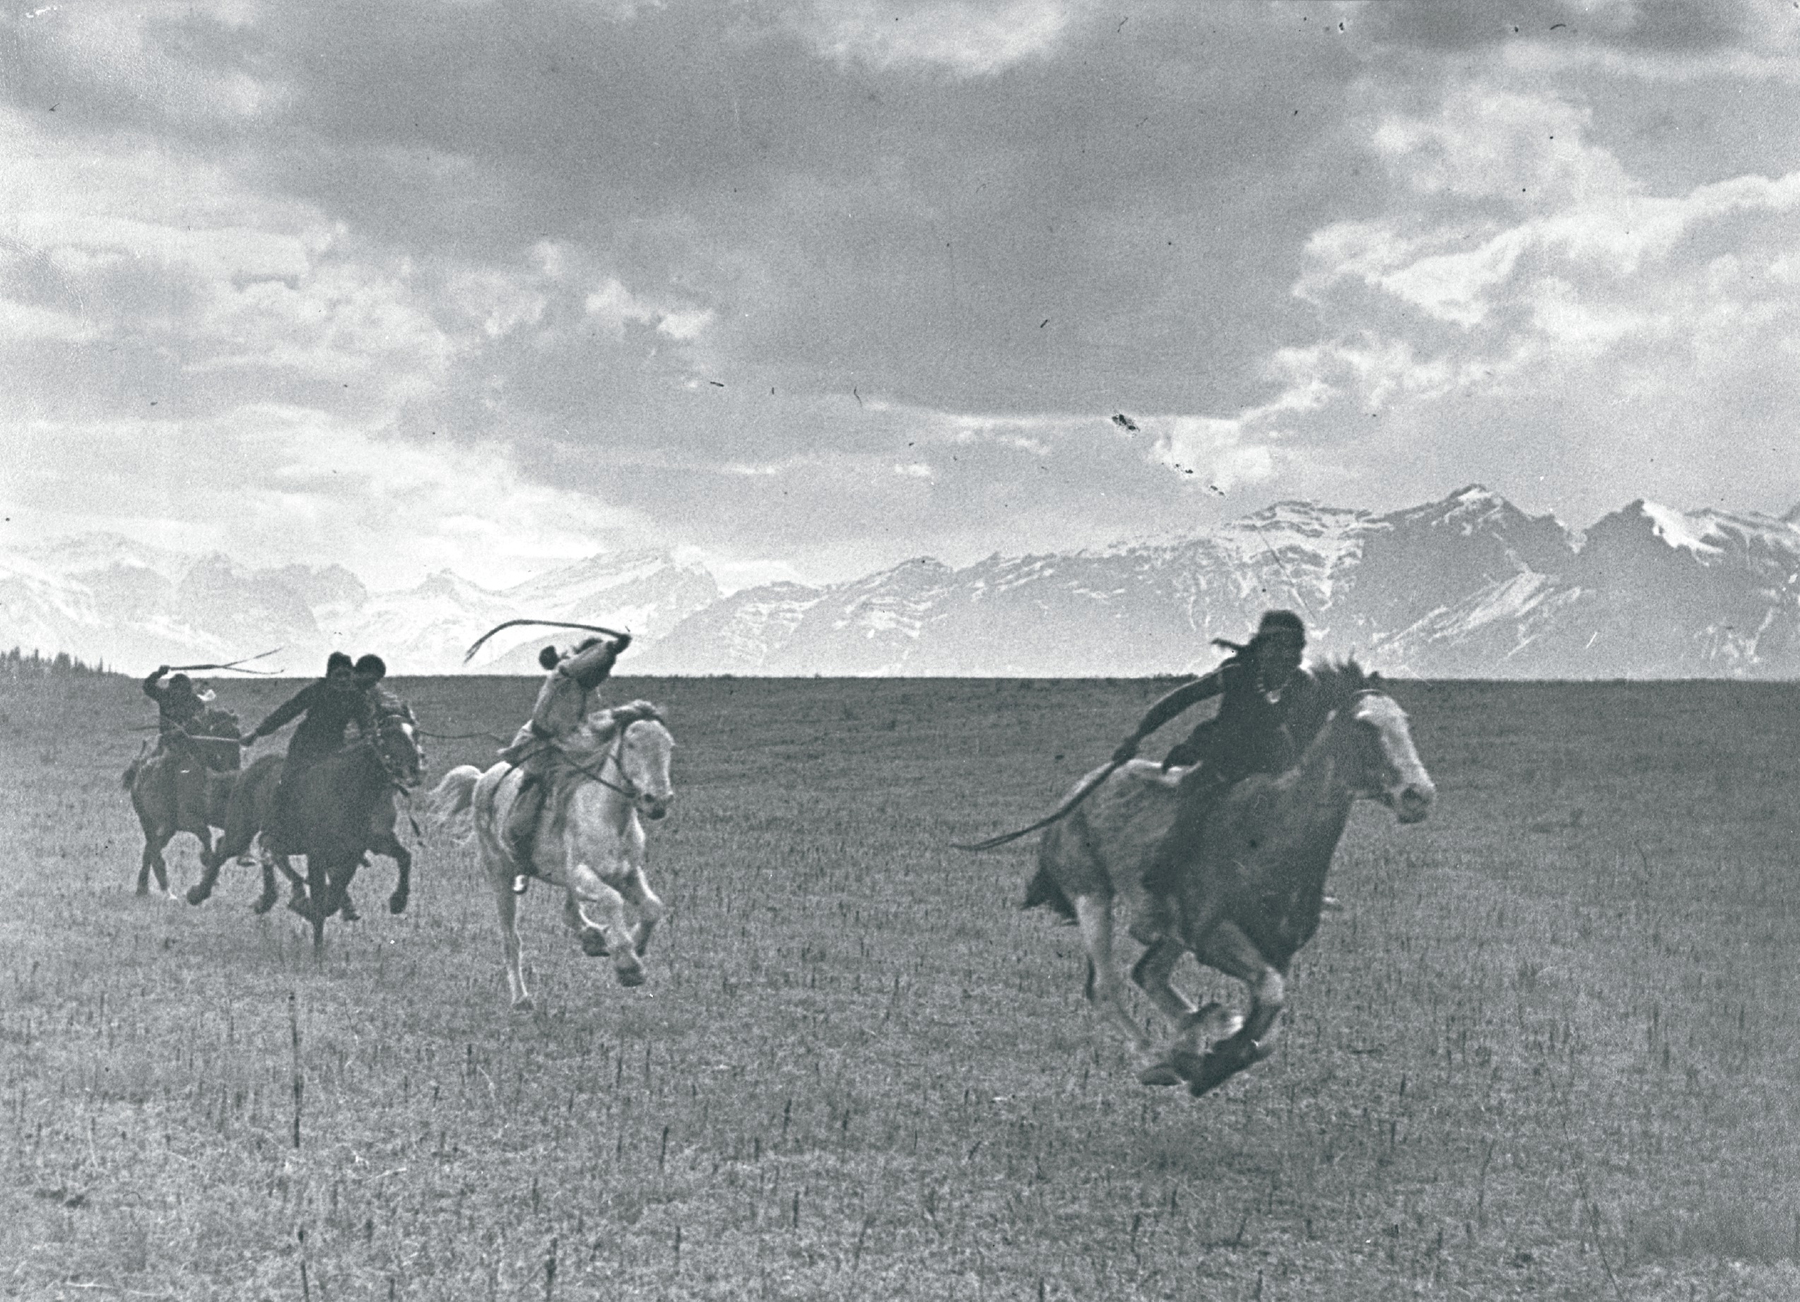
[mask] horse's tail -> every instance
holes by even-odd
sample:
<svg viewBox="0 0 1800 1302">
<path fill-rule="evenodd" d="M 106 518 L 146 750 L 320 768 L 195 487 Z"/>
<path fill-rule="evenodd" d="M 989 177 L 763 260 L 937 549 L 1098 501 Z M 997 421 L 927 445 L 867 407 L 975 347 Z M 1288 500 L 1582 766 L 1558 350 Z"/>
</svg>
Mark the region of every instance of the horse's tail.
<svg viewBox="0 0 1800 1302">
<path fill-rule="evenodd" d="M 125 791 L 130 792 L 145 762 L 145 755 L 148 748 L 148 741 L 141 745 L 139 753 L 125 770 L 122 776 L 122 786 Z"/>
<path fill-rule="evenodd" d="M 483 773 L 473 765 L 462 765 L 450 770 L 430 794 L 429 807 L 433 820 L 459 837 L 468 835 L 473 826 L 472 806 L 474 790 Z"/>
<path fill-rule="evenodd" d="M 1076 913 L 1073 905 L 1047 865 L 1040 864 L 1036 873 L 1027 886 L 1025 897 L 1021 905 L 1022 910 L 1046 905 L 1068 923 L 1076 922 Z"/>
</svg>

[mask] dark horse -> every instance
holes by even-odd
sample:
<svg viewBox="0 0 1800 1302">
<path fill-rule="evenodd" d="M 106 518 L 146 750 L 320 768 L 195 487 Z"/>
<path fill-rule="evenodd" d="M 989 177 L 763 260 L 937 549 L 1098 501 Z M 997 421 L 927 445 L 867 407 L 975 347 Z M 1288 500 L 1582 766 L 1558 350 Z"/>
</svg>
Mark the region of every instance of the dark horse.
<svg viewBox="0 0 1800 1302">
<path fill-rule="evenodd" d="M 318 763 L 304 775 L 294 795 L 293 820 L 299 851 L 307 860 L 307 877 L 302 878 L 282 855 L 263 850 L 264 890 L 253 909 L 265 913 L 278 897 L 274 873 L 277 864 L 295 888 L 290 907 L 313 923 L 315 947 L 321 945 L 325 919 L 341 910 L 354 919 L 347 892 L 366 852 L 394 857 L 399 870 L 398 884 L 388 903 L 391 913 L 402 913 L 409 899 L 411 855 L 395 834 L 396 793 L 416 787 L 425 760 L 410 713 L 392 712 L 380 716 L 373 738 L 358 740 Z M 188 902 L 198 905 L 209 897 L 224 861 L 246 855 L 256 837 L 266 827 L 283 760 L 274 755 L 262 757 L 244 771 L 231 794 L 224 823 L 225 833 L 209 860 L 202 880 L 188 892 Z"/>
<path fill-rule="evenodd" d="M 146 757 L 141 755 L 123 772 L 122 785 L 129 794 L 145 836 L 136 894 L 147 895 L 149 875 L 154 872 L 159 889 L 172 900 L 179 898 L 170 890 L 163 851 L 176 834 L 187 831 L 201 841 L 203 865 L 210 865 L 213 850 L 212 827 L 225 827 L 228 802 L 239 773 L 238 719 L 223 710 L 210 710 L 196 720 L 182 748 Z"/>
<path fill-rule="evenodd" d="M 1274 1051 L 1291 960 L 1319 926 L 1327 871 L 1356 799 L 1376 800 L 1391 809 L 1401 824 L 1425 819 L 1436 790 L 1413 745 L 1405 714 L 1373 677 L 1351 662 L 1317 670 L 1330 714 L 1293 769 L 1277 777 L 1255 775 L 1238 782 L 1210 818 L 1197 859 L 1171 883 L 1144 883 L 1156 847 L 1174 819 L 1179 771 L 1165 774 L 1155 762 L 1133 761 L 1109 775 L 1069 817 L 1050 826 L 1040 842 L 1038 871 L 1027 892 L 1026 906 L 1046 904 L 1079 924 L 1089 960 L 1088 998 L 1111 1016 L 1148 1061 L 1139 1078 L 1150 1085 L 1186 1082 L 1199 1095 Z M 1174 1038 L 1158 1046 L 1129 1015 L 1112 953 L 1113 897 L 1124 896 L 1133 915 L 1132 932 L 1149 946 L 1130 974 L 1173 1027 Z M 1216 1003 L 1199 1010 L 1168 983 L 1182 953 L 1247 984 L 1252 1002 L 1244 1018 L 1229 1017 Z"/>
</svg>

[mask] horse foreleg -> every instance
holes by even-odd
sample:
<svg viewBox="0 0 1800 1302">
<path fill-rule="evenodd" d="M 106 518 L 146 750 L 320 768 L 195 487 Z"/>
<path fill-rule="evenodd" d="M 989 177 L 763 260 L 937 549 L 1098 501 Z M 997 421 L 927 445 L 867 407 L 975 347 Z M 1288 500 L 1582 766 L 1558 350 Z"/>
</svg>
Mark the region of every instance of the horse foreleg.
<svg viewBox="0 0 1800 1302">
<path fill-rule="evenodd" d="M 1124 1034 L 1139 1056 L 1148 1054 L 1153 1043 L 1125 1008 L 1123 984 L 1114 958 L 1112 941 L 1113 925 L 1112 897 L 1108 895 L 1082 894 L 1072 900 L 1088 963 L 1088 971 L 1085 992 L 1089 1003 Z"/>
<path fill-rule="evenodd" d="M 564 911 L 565 921 L 580 938 L 584 953 L 591 957 L 612 956 L 618 982 L 629 987 L 643 984 L 644 973 L 626 917 L 623 897 L 584 864 L 576 864 L 569 872 Z M 590 905 L 600 910 L 603 918 L 597 920 L 587 912 Z"/>
<path fill-rule="evenodd" d="M 259 915 L 266 914 L 273 906 L 278 898 L 278 889 L 275 877 L 275 868 L 273 856 L 266 854 L 258 856 L 263 883 L 262 893 L 252 907 L 253 911 Z"/>
<path fill-rule="evenodd" d="M 148 894 L 148 881 L 150 874 L 154 874 L 158 889 L 164 895 L 171 899 L 179 898 L 169 889 L 168 877 L 163 852 L 175 834 L 176 829 L 158 825 L 154 830 L 146 832 L 146 840 L 136 892 L 140 897 Z"/>
<path fill-rule="evenodd" d="M 641 958 L 644 954 L 651 937 L 666 913 L 666 905 L 649 887 L 641 868 L 633 866 L 620 888 L 621 895 L 637 912 L 639 921 L 632 931 L 632 947 Z"/>
<path fill-rule="evenodd" d="M 1252 1003 L 1241 1027 L 1232 1035 L 1211 1045 L 1202 1055 L 1177 1050 L 1173 1057 L 1194 1096 L 1206 1093 L 1231 1076 L 1272 1053 L 1280 1030 L 1280 1021 L 1285 1005 L 1285 976 L 1269 962 L 1251 939 L 1233 923 L 1223 922 L 1210 929 L 1195 948 L 1196 959 L 1246 983 Z"/>
<path fill-rule="evenodd" d="M 370 844 L 370 852 L 392 858 L 396 864 L 398 872 L 397 884 L 388 902 L 389 912 L 396 915 L 403 913 L 409 900 L 412 855 L 389 828 Z"/>
</svg>

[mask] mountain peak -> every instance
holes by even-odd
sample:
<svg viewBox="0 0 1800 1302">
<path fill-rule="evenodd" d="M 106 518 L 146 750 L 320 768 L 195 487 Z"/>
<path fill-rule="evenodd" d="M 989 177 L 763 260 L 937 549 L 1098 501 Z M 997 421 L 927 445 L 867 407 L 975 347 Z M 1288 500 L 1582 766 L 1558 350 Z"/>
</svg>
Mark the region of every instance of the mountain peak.
<svg viewBox="0 0 1800 1302">
<path fill-rule="evenodd" d="M 1634 513 L 1648 520 L 1653 533 L 1671 547 L 1687 549 L 1697 554 L 1718 552 L 1718 546 L 1708 540 L 1711 530 L 1711 521 L 1696 518 L 1673 508 L 1644 499 L 1638 499 L 1625 508 L 1626 513 Z"/>
</svg>

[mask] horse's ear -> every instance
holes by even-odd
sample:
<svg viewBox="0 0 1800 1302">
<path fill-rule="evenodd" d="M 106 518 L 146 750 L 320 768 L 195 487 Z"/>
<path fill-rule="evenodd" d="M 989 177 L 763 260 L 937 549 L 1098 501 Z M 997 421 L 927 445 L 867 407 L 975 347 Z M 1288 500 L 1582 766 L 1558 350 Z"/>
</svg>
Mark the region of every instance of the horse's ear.
<svg viewBox="0 0 1800 1302">
<path fill-rule="evenodd" d="M 1366 681 L 1371 684 L 1380 684 L 1385 681 L 1379 671 L 1373 670 L 1368 673 Z"/>
</svg>

